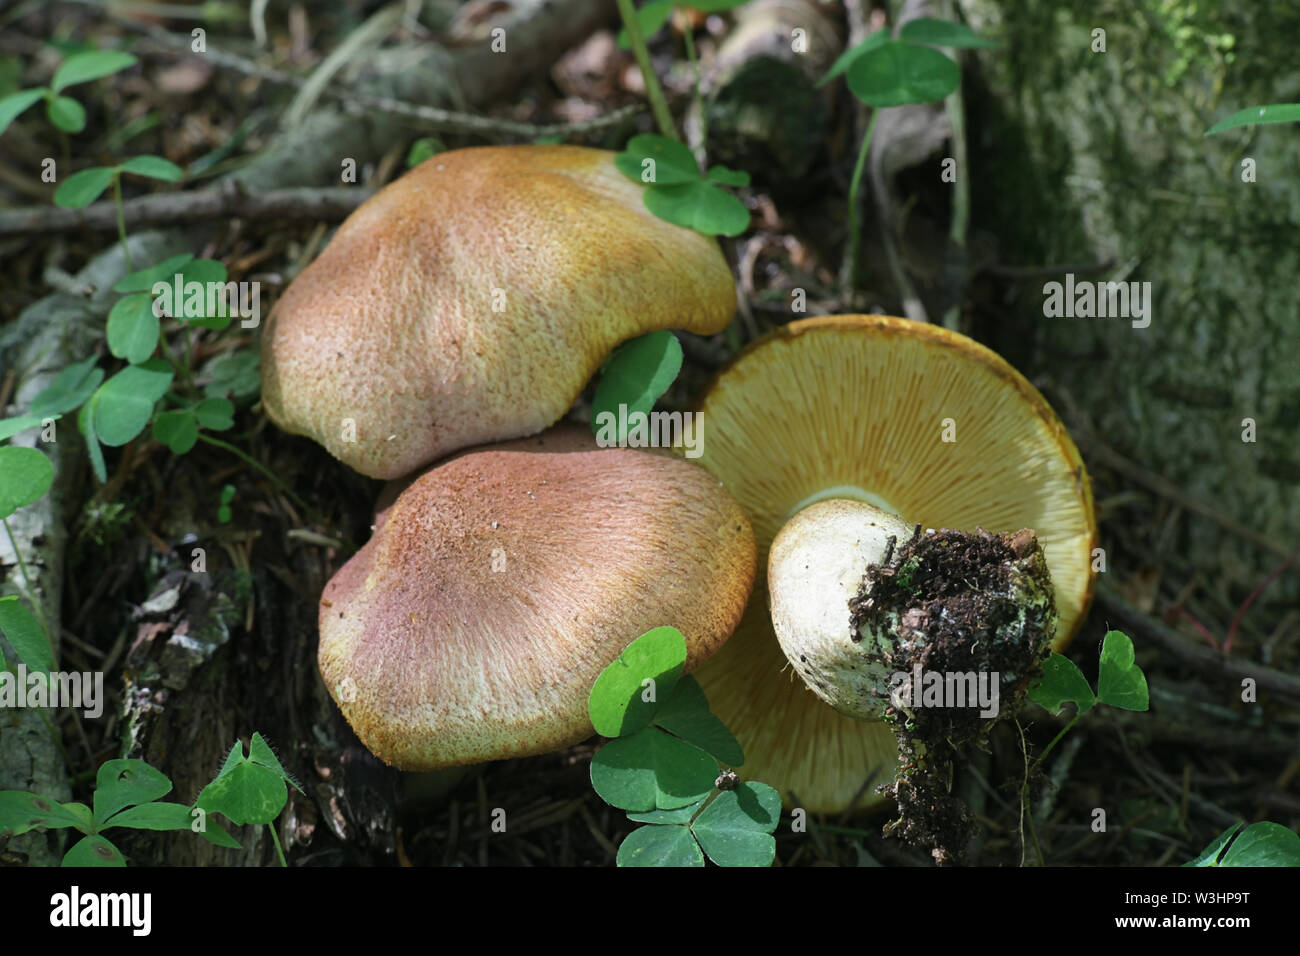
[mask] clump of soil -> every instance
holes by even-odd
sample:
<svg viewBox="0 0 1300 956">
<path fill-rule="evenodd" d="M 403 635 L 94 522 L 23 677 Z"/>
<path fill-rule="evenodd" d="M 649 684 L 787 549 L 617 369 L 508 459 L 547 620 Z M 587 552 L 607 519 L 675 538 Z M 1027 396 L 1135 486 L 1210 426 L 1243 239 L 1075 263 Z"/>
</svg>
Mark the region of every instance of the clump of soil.
<svg viewBox="0 0 1300 956">
<path fill-rule="evenodd" d="M 979 744 L 994 724 L 1015 711 L 1048 654 L 1057 619 L 1050 577 L 1041 547 L 1030 529 L 1002 535 L 945 530 L 924 534 L 918 525 L 910 540 L 868 568 L 858 594 L 849 604 L 855 634 L 870 638 L 883 663 L 894 675 L 884 715 L 898 736 L 900 761 L 897 779 L 880 790 L 897 801 L 901 815 L 885 829 L 914 844 L 927 845 L 938 863 L 958 863 L 971 834 L 971 819 L 965 804 L 951 794 L 953 761 L 962 748 Z"/>
</svg>

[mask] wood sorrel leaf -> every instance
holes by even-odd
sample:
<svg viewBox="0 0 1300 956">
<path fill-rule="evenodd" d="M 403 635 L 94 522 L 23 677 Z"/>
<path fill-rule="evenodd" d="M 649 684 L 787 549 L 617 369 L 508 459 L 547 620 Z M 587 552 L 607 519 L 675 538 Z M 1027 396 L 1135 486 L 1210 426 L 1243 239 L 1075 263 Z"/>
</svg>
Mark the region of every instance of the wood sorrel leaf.
<svg viewBox="0 0 1300 956">
<path fill-rule="evenodd" d="M 607 737 L 620 737 L 636 732 L 649 724 L 662 704 L 671 696 L 687 657 L 685 638 L 674 628 L 660 626 L 635 639 L 598 677 L 589 695 L 589 713 L 597 733 Z"/>
<path fill-rule="evenodd" d="M 1134 647 L 1130 638 L 1122 632 L 1110 631 L 1105 636 L 1100 657 L 1097 698 L 1103 703 L 1122 709 L 1134 711 L 1146 711 L 1149 707 L 1148 688 L 1144 673 L 1135 663 Z"/>
</svg>

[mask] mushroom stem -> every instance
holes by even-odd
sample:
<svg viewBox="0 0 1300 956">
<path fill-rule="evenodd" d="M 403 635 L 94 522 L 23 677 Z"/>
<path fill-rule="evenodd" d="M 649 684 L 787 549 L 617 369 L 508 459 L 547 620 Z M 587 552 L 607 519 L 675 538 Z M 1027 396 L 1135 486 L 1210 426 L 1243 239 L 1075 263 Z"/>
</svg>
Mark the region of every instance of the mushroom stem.
<svg viewBox="0 0 1300 956">
<path fill-rule="evenodd" d="M 1014 712 L 1049 651 L 1057 623 L 1053 589 L 1044 554 L 1033 531 L 1025 529 L 1009 534 L 922 530 L 890 512 L 860 500 L 836 498 L 816 502 L 796 514 L 775 537 L 769 557 L 768 577 L 773 627 L 786 656 L 812 690 L 836 710 L 860 720 L 887 722 L 896 733 L 899 759 L 894 780 L 879 791 L 898 801 L 899 819 L 884 829 L 912 843 L 930 846 L 937 863 L 959 862 L 970 832 L 971 815 L 951 790 L 954 760 L 960 748 L 977 740 L 1003 717 Z"/>
<path fill-rule="evenodd" d="M 835 498 L 816 502 L 798 512 L 775 537 L 769 557 L 768 578 L 773 626 L 784 653 L 812 690 L 835 709 L 853 718 L 914 725 L 923 699 L 917 678 L 937 672 L 948 690 L 981 687 L 985 696 L 959 702 L 942 698 L 943 736 L 972 737 L 994 723 L 1002 694 L 1023 695 L 1030 675 L 1047 654 L 1056 623 L 1052 584 L 1041 549 L 1032 530 L 1003 534 L 925 531 L 890 512 L 861 500 Z"/>
</svg>

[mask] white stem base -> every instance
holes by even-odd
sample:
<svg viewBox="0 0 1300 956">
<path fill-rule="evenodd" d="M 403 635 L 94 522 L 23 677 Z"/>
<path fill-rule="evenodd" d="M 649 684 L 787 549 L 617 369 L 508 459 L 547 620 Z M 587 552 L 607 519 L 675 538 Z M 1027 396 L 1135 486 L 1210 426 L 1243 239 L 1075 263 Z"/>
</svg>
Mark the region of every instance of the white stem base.
<svg viewBox="0 0 1300 956">
<path fill-rule="evenodd" d="M 868 565 L 885 563 L 891 536 L 897 549 L 907 542 L 915 528 L 894 514 L 860 500 L 830 499 L 811 504 L 795 515 L 782 529 L 773 541 L 768 564 L 768 581 L 773 627 L 786 657 L 807 684 L 822 700 L 838 711 L 861 720 L 881 720 L 886 701 L 878 694 L 891 683 L 888 668 L 870 665 L 870 648 L 862 646 L 869 636 L 856 643 L 848 604 L 861 588 Z"/>
</svg>

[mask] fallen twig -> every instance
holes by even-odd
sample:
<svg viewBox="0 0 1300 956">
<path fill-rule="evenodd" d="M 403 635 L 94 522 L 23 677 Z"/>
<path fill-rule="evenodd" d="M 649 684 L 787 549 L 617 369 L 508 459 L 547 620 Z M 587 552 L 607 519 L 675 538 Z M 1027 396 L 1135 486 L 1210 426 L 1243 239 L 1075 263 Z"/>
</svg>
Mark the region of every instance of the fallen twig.
<svg viewBox="0 0 1300 956">
<path fill-rule="evenodd" d="M 371 190 L 360 187 L 291 188 L 258 193 L 246 192 L 233 180 L 226 180 L 221 187 L 198 191 L 157 194 L 140 197 L 123 202 L 123 214 L 126 227 L 132 229 L 231 218 L 340 221 L 372 194 Z M 0 211 L 0 236 L 79 231 L 113 231 L 117 229 L 116 208 L 113 202 L 100 202 L 81 209 L 70 209 L 42 206 Z"/>
</svg>

